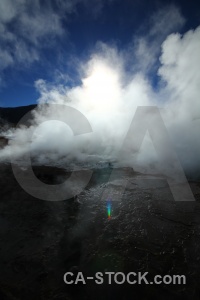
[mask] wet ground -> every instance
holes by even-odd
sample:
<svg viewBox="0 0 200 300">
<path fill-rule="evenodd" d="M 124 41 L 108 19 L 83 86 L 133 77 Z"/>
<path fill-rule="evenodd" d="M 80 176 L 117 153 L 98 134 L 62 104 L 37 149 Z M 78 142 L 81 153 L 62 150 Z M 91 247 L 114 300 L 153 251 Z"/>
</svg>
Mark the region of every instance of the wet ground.
<svg viewBox="0 0 200 300">
<path fill-rule="evenodd" d="M 50 202 L 37 199 L 27 194 L 19 185 L 13 176 L 10 164 L 1 164 L 0 193 L 0 299 L 18 299 L 22 300 L 33 299 L 66 299 L 89 299 L 94 300 L 109 299 L 200 299 L 200 184 L 196 182 L 189 182 L 196 200 L 194 203 L 175 202 L 168 185 L 164 179 L 134 173 L 132 169 L 126 168 L 116 169 L 114 178 L 108 183 L 112 168 L 104 168 L 94 171 L 92 178 L 86 189 L 77 198 L 59 202 Z M 86 284 L 66 285 L 63 280 L 63 274 L 69 271 L 74 273 L 83 272 L 84 276 L 93 276 L 97 272 L 122 272 L 126 274 L 130 272 L 149 272 L 147 278 L 151 281 L 155 275 L 186 275 L 186 285 L 143 284 L 108 284 L 106 278 L 104 284 L 97 284 L 92 280 L 86 280 Z M 52 184 L 58 175 L 67 178 L 68 174 L 63 170 L 47 167 L 35 167 L 34 171 L 40 180 Z M 108 218 L 106 204 L 102 196 L 106 188 L 111 188 L 112 194 L 110 198 L 111 208 L 111 219 Z M 124 179 L 128 184 L 120 201 L 115 201 Z"/>
</svg>

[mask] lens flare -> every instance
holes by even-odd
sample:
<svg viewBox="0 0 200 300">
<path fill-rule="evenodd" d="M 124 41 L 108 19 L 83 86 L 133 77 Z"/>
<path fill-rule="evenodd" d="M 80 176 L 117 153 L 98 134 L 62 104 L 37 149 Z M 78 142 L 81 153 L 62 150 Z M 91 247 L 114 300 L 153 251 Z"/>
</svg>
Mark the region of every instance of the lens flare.
<svg viewBox="0 0 200 300">
<path fill-rule="evenodd" d="M 112 218 L 111 217 L 111 202 L 109 199 L 107 202 L 107 211 L 108 219 Z"/>
</svg>

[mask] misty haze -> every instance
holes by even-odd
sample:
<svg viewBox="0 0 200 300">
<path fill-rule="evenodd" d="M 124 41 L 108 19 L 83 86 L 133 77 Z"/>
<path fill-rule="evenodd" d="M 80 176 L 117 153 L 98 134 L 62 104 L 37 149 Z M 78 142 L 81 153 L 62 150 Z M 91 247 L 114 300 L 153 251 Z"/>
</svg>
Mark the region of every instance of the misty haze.
<svg viewBox="0 0 200 300">
<path fill-rule="evenodd" d="M 199 235 L 200 217 L 200 138 L 200 62 L 199 57 L 200 45 L 199 6 L 196 2 L 190 11 L 186 2 L 178 1 L 170 4 L 166 1 L 150 4 L 125 1 L 65 1 L 59 0 L 43 1 L 3 0 L 0 6 L 0 154 L 1 178 L 0 203 L 1 207 L 0 252 L 0 299 L 100 299 L 199 299 L 200 240 Z M 98 285 L 91 281 L 85 285 L 65 285 L 63 275 L 67 272 L 77 273 L 82 271 L 87 277 L 105 271 L 116 272 L 149 272 L 150 280 L 156 275 L 186 275 L 187 285 L 153 285 L 108 284 Z"/>
</svg>

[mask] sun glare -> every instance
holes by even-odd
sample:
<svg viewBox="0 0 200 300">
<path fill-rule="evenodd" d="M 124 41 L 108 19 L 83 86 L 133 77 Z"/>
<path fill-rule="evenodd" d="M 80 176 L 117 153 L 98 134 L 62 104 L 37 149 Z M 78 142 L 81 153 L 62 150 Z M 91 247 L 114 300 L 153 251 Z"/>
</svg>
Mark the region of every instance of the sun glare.
<svg viewBox="0 0 200 300">
<path fill-rule="evenodd" d="M 113 70 L 104 64 L 95 64 L 92 69 L 88 77 L 83 80 L 83 87 L 85 91 L 85 100 L 89 106 L 90 110 L 96 110 L 100 112 L 108 112 L 113 110 L 116 106 L 118 102 L 119 98 L 119 80 L 118 76 L 117 71 Z"/>
</svg>

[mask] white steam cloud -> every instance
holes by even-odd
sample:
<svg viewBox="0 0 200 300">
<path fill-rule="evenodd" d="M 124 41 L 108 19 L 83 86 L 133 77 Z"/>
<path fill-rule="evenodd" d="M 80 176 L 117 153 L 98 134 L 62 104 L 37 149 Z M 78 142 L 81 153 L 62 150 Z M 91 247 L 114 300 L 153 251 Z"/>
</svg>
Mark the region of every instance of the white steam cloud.
<svg viewBox="0 0 200 300">
<path fill-rule="evenodd" d="M 92 163 L 102 161 L 114 161 L 126 135 L 133 117 L 138 106 L 147 106 L 151 105 L 158 106 L 173 143 L 184 168 L 190 171 L 200 165 L 200 141 L 199 137 L 200 127 L 200 62 L 199 58 L 200 48 L 200 27 L 189 31 L 183 35 L 177 34 L 170 34 L 161 45 L 160 65 L 157 73 L 159 77 L 159 88 L 154 88 L 142 68 L 137 72 L 130 66 L 131 73 L 126 71 L 126 57 L 117 48 L 108 46 L 104 44 L 93 54 L 88 62 L 79 66 L 82 77 L 80 85 L 73 87 L 62 85 L 53 86 L 41 79 L 36 82 L 36 88 L 40 91 L 39 109 L 34 115 L 33 126 L 16 129 L 14 133 L 15 138 L 18 142 L 18 146 L 13 146 L 12 142 L 5 148 L 1 150 L 0 156 L 1 160 L 6 159 L 9 155 L 23 157 L 23 153 L 27 151 L 30 138 L 32 136 L 31 145 L 32 153 L 39 163 L 57 163 L 61 165 L 77 162 Z M 44 103 L 57 104 L 64 104 L 74 107 L 86 116 L 94 132 L 74 137 L 69 127 L 64 123 L 57 121 L 48 121 L 48 116 L 54 117 L 54 111 L 52 107 L 43 106 Z M 144 164 L 154 162 L 155 154 L 150 140 L 147 134 L 140 155 L 140 162 Z M 133 165 L 132 157 L 130 152 L 130 159 L 126 159 L 132 167 Z M 42 124 L 38 126 L 41 121 L 47 121 Z M 73 120 L 78 124 L 79 120 Z"/>
</svg>

